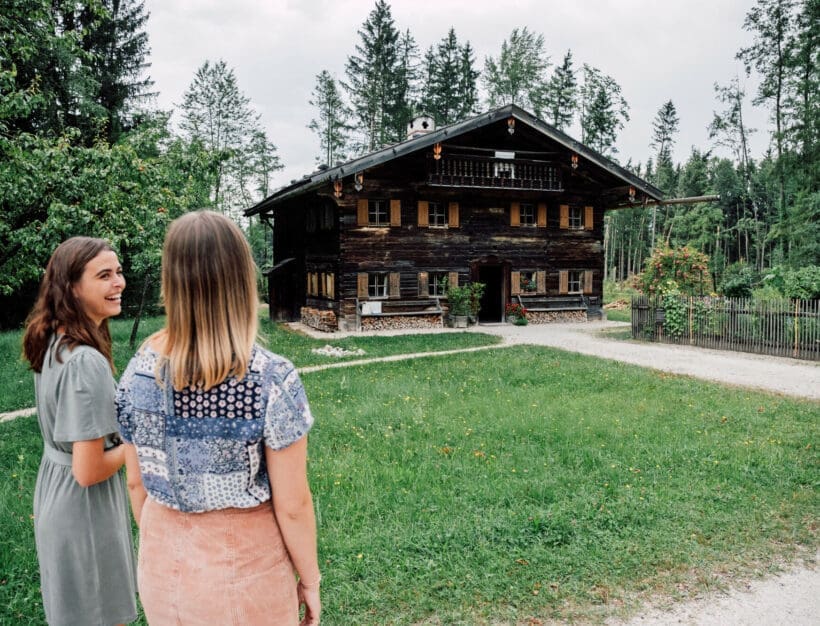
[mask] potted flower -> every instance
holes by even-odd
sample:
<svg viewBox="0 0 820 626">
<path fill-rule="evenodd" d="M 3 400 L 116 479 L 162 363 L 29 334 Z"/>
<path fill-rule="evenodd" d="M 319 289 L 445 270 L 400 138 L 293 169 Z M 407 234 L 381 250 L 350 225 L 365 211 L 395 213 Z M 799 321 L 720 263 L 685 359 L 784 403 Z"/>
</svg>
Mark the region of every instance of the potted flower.
<svg viewBox="0 0 820 626">
<path fill-rule="evenodd" d="M 449 316 L 453 324 L 457 328 L 467 328 L 468 317 L 471 311 L 471 289 L 469 285 L 461 286 L 457 286 L 449 285 L 446 290 L 446 295 L 449 311 Z"/>
<path fill-rule="evenodd" d="M 527 325 L 528 321 L 526 316 L 527 312 L 526 308 L 521 303 L 509 302 L 505 308 L 505 314 L 508 322 L 518 325 Z"/>
</svg>

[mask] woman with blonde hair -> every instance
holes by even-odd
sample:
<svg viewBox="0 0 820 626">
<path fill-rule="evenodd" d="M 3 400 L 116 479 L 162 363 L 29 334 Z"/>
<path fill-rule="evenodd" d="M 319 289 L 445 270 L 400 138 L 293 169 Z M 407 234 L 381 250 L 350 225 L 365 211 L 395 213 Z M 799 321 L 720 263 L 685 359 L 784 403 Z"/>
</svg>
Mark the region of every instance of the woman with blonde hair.
<svg viewBox="0 0 820 626">
<path fill-rule="evenodd" d="M 287 625 L 299 623 L 299 607 L 306 607 L 302 626 L 318 624 L 321 611 L 314 511 L 306 470 L 307 434 L 313 422 L 304 389 L 292 363 L 257 345 L 257 296 L 255 267 L 248 244 L 239 228 L 225 216 L 209 211 L 197 211 L 178 218 L 170 225 L 163 248 L 161 290 L 167 317 L 166 326 L 144 343 L 122 376 L 117 396 L 117 410 L 124 447 L 132 509 L 140 529 L 138 580 L 145 615 L 151 625 Z"/>
<path fill-rule="evenodd" d="M 136 572 L 125 486 L 119 471 L 124 463 L 124 449 L 120 444 L 115 409 L 115 381 L 108 318 L 119 315 L 125 282 L 116 252 L 106 240 L 74 236 L 57 246 L 50 259 L 24 333 L 23 353 L 35 373 L 35 390 L 38 418 L 44 446 L 34 494 L 34 527 L 44 611 L 49 625 L 112 625 L 136 620 Z"/>
</svg>

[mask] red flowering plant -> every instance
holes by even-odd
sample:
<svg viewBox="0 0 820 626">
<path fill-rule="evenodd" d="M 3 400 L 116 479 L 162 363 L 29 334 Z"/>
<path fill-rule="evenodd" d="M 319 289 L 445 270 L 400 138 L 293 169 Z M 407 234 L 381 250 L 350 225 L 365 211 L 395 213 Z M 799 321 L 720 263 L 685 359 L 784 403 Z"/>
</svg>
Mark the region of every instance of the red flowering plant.
<svg viewBox="0 0 820 626">
<path fill-rule="evenodd" d="M 526 324 L 527 320 L 526 316 L 527 314 L 527 309 L 522 304 L 511 302 L 505 306 L 505 316 L 514 323 Z"/>
<path fill-rule="evenodd" d="M 650 258 L 646 259 L 644 271 L 640 274 L 634 277 L 634 286 L 643 293 L 652 296 L 662 295 L 663 285 L 670 280 L 674 281 L 681 293 L 688 295 L 702 295 L 709 294 L 712 289 L 712 282 L 711 275 L 708 269 L 709 257 L 701 252 L 684 246 L 680 248 L 661 247 L 655 250 Z"/>
</svg>

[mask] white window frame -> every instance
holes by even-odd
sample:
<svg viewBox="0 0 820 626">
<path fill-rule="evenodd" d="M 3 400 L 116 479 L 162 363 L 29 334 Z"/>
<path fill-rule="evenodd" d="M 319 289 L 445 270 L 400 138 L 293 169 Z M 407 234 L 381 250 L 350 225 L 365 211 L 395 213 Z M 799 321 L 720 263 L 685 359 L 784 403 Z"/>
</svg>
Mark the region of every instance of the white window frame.
<svg viewBox="0 0 820 626">
<path fill-rule="evenodd" d="M 584 272 L 577 270 L 569 270 L 567 273 L 567 294 L 579 294 L 583 293 Z"/>
<path fill-rule="evenodd" d="M 537 272 L 529 270 L 519 270 L 519 287 L 520 293 L 524 294 L 529 293 L 535 293 L 537 290 Z M 525 279 L 530 281 L 528 282 L 533 285 L 533 289 L 529 290 L 525 290 L 523 284 Z"/>
<path fill-rule="evenodd" d="M 537 222 L 535 205 L 531 203 L 519 203 L 519 222 L 521 226 L 536 226 Z"/>
<path fill-rule="evenodd" d="M 390 226 L 390 210 L 389 201 L 385 199 L 368 199 L 368 224 L 374 226 Z"/>
<path fill-rule="evenodd" d="M 428 204 L 428 226 L 433 228 L 437 227 L 442 228 L 448 226 L 448 220 L 447 207 L 445 207 L 443 203 L 430 201 Z"/>
<path fill-rule="evenodd" d="M 440 271 L 438 272 L 429 272 L 428 277 L 428 296 L 434 297 L 436 296 L 441 297 L 445 297 L 446 293 L 447 284 L 449 284 L 449 273 L 446 271 Z M 442 280 L 446 284 L 442 287 Z"/>
<path fill-rule="evenodd" d="M 568 223 L 569 229 L 576 230 L 582 230 L 584 227 L 584 219 L 583 208 L 578 206 L 569 206 Z"/>
<path fill-rule="evenodd" d="M 368 298 L 387 298 L 389 295 L 389 274 L 385 272 L 370 272 L 368 275 Z"/>
</svg>

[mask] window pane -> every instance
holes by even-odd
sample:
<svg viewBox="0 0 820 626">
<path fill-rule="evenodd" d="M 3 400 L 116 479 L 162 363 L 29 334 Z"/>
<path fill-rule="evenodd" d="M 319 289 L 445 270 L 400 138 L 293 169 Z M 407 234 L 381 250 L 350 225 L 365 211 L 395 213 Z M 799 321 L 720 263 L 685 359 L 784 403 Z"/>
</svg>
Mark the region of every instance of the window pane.
<svg viewBox="0 0 820 626">
<path fill-rule="evenodd" d="M 535 214 L 535 209 L 533 204 L 526 204 L 522 203 L 520 206 L 520 223 L 523 225 L 533 225 L 536 223 Z"/>
<path fill-rule="evenodd" d="M 370 297 L 386 297 L 388 292 L 388 275 L 385 273 L 372 273 L 368 275 L 368 292 Z"/>
<path fill-rule="evenodd" d="M 388 205 L 386 200 L 368 200 L 368 223 L 374 225 L 378 225 L 389 224 Z"/>
<path fill-rule="evenodd" d="M 445 272 L 432 272 L 429 274 L 428 287 L 428 294 L 431 296 L 444 296 L 448 279 L 448 274 Z"/>
<path fill-rule="evenodd" d="M 582 213 L 581 207 L 570 207 L 569 218 L 569 227 L 573 229 L 579 229 L 583 228 Z"/>
<path fill-rule="evenodd" d="M 428 205 L 428 222 L 430 226 L 447 226 L 447 217 L 445 213 L 444 207 L 441 203 L 435 202 L 430 202 Z"/>
</svg>

